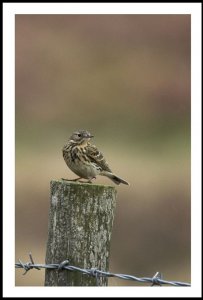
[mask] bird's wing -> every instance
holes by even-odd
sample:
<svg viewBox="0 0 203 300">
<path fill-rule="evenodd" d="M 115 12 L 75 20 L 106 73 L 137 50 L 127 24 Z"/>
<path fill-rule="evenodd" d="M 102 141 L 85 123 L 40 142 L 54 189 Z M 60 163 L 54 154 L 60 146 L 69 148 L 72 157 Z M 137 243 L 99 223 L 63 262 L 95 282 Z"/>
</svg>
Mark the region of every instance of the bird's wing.
<svg viewBox="0 0 203 300">
<path fill-rule="evenodd" d="M 102 153 L 98 150 L 96 146 L 89 144 L 88 145 L 86 148 L 87 155 L 90 160 L 95 163 L 105 171 L 112 172 L 108 165 L 108 164 L 105 159 Z"/>
</svg>

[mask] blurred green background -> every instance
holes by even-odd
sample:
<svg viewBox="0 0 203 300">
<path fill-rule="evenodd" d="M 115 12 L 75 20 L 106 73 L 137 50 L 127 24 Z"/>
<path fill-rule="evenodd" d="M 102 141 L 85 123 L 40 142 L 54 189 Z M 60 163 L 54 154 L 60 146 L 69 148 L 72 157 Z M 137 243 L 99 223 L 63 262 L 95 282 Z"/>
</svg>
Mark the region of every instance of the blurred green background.
<svg viewBox="0 0 203 300">
<path fill-rule="evenodd" d="M 28 254 L 30 250 L 36 262 L 44 264 L 46 249 L 49 206 L 49 183 L 51 179 L 68 178 L 75 178 L 74 174 L 67 168 L 62 156 L 62 148 L 73 131 L 79 129 L 86 129 L 96 136 L 93 141 L 104 154 L 114 172 L 130 182 L 130 187 L 122 185 L 117 187 L 118 194 L 111 246 L 110 270 L 113 272 L 152 277 L 157 271 L 162 272 L 166 280 L 190 281 L 190 15 L 16 15 L 16 169 L 16 260 L 29 261 Z M 39 286 L 44 284 L 44 271 L 31 270 L 26 276 L 22 276 L 23 270 L 16 269 L 16 286 Z M 139 285 L 133 282 L 111 279 L 108 285 Z M 106 177 L 99 177 L 96 183 L 112 184 Z"/>
</svg>

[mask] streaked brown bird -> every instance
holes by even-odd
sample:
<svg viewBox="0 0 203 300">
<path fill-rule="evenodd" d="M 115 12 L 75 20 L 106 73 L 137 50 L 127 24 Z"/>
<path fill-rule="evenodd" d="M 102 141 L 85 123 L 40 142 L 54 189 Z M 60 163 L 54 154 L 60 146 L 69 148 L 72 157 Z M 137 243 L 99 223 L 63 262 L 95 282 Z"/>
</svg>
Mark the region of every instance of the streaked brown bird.
<svg viewBox="0 0 203 300">
<path fill-rule="evenodd" d="M 113 173 L 112 172 L 102 153 L 97 149 L 97 147 L 91 144 L 90 140 L 93 136 L 88 131 L 84 130 L 78 130 L 73 133 L 70 137 L 68 141 L 64 146 L 62 152 L 63 150 L 63 156 L 65 161 L 67 165 L 75 174 L 80 177 L 73 180 L 76 181 L 82 179 L 88 179 L 88 182 L 91 183 L 91 180 L 95 178 L 99 175 L 105 176 L 111 179 L 114 183 L 118 185 L 121 183 L 128 185 L 130 184 L 124 180 Z"/>
</svg>

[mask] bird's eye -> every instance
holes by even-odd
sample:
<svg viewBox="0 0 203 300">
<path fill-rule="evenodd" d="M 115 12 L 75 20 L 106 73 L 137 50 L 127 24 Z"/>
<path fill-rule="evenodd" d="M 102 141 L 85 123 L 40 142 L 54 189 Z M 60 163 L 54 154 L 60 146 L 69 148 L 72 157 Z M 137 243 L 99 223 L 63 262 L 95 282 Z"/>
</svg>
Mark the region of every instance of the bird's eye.
<svg viewBox="0 0 203 300">
<path fill-rule="evenodd" d="M 81 137 L 81 134 L 78 134 L 78 137 Z"/>
</svg>

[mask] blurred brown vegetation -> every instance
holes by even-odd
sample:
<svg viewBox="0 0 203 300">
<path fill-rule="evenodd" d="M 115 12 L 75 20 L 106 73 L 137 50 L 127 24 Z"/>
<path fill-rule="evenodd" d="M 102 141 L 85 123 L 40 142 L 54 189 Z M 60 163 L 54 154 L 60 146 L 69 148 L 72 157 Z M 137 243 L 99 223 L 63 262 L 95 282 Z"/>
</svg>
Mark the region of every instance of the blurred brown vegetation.
<svg viewBox="0 0 203 300">
<path fill-rule="evenodd" d="M 61 149 L 74 129 L 86 129 L 95 135 L 94 142 L 102 151 L 114 172 L 130 182 L 130 186 L 118 186 L 117 206 L 112 237 L 110 271 L 141 276 L 153 276 L 157 270 L 162 272 L 166 280 L 190 281 L 190 15 L 16 15 L 16 259 L 28 261 L 28 252 L 31 251 L 36 262 L 43 263 L 45 258 L 49 207 L 49 183 L 51 179 L 65 178 L 74 178 L 74 174 L 67 168 L 63 160 Z M 16 270 L 16 286 L 38 286 L 44 284 L 44 271 L 33 270 L 23 277 L 22 270 Z M 139 285 L 129 281 L 111 279 L 109 285 Z M 99 184 L 110 184 L 109 180 L 103 177 L 96 179 Z"/>
</svg>

